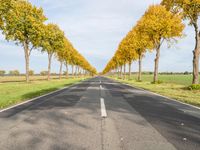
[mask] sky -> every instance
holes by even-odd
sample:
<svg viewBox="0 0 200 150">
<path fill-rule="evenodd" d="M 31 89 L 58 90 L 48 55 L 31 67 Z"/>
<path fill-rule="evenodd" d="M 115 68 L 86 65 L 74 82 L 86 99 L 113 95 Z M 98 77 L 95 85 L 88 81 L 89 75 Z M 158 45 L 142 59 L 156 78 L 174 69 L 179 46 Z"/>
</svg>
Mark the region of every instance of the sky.
<svg viewBox="0 0 200 150">
<path fill-rule="evenodd" d="M 96 68 L 99 72 L 103 70 L 107 63 L 115 53 L 120 42 L 137 22 L 151 4 L 156 3 L 154 4 L 160 3 L 160 0 L 143 0 L 141 1 L 135 0 L 66 0 L 30 0 L 31 3 L 44 9 L 45 14 L 48 19 L 47 23 L 56 23 L 64 31 L 66 36 L 72 43 L 75 48 Z M 186 27 L 184 31 L 185 37 L 178 40 L 178 43 L 173 45 L 169 48 L 165 42 L 161 49 L 161 57 L 159 67 L 159 72 L 177 72 L 192 71 L 192 52 L 194 48 L 194 29 L 186 23 Z M 6 71 L 17 69 L 24 74 L 25 70 L 25 64 L 23 48 L 14 44 L 14 42 L 8 42 L 4 40 L 4 36 L 0 34 L 0 70 L 8 70 Z M 42 53 L 38 50 L 34 50 L 30 59 L 30 68 L 37 73 L 41 71 L 47 70 L 47 53 Z M 155 52 L 151 53 L 147 53 L 143 61 L 143 71 L 153 71 L 154 65 Z M 59 62 L 54 58 L 52 65 L 52 72 L 59 72 Z M 132 67 L 133 71 L 137 71 L 138 67 L 137 62 L 135 62 Z"/>
</svg>

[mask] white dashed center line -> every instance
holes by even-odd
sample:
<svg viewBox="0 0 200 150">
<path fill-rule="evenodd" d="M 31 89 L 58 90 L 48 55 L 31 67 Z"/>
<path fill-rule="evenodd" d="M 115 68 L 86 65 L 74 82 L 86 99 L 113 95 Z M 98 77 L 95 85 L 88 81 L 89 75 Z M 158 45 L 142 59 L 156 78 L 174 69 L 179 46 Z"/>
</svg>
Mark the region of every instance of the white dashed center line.
<svg viewBox="0 0 200 150">
<path fill-rule="evenodd" d="M 104 98 L 100 98 L 101 110 L 101 117 L 106 118 L 107 116 L 106 108 L 105 105 Z M 101 84 L 101 79 L 100 81 L 100 90 L 102 90 L 103 88 Z M 100 92 L 101 92 L 102 91 L 100 91 Z"/>
<path fill-rule="evenodd" d="M 100 98 L 101 108 L 101 116 L 104 118 L 108 117 L 107 116 L 106 107 L 105 106 L 104 99 L 102 98 Z"/>
</svg>

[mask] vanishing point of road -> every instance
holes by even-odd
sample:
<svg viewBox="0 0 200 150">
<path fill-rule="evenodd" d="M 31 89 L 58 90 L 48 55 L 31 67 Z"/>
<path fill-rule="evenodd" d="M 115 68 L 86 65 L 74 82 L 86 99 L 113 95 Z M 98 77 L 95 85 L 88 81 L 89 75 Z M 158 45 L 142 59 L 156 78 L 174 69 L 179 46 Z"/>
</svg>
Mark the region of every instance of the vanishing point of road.
<svg viewBox="0 0 200 150">
<path fill-rule="evenodd" d="M 72 86 L 29 102 L 7 110 L 0 112 L 0 150 L 177 150 L 200 150 L 200 109 L 174 101 L 152 93 L 125 85 L 104 77 L 95 77 Z"/>
</svg>

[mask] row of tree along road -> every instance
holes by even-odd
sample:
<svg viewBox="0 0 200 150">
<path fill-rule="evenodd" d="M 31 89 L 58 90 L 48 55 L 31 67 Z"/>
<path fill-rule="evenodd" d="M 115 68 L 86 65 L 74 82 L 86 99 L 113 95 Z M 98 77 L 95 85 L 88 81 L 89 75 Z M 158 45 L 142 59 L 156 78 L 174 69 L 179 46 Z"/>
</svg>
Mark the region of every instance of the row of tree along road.
<svg viewBox="0 0 200 150">
<path fill-rule="evenodd" d="M 161 51 L 161 47 L 163 42 L 168 42 L 166 43 L 171 44 L 177 40 L 176 38 L 179 38 L 183 36 L 183 31 L 186 26 L 182 23 L 185 19 L 189 20 L 189 25 L 193 26 L 196 34 L 195 38 L 196 42 L 194 51 L 193 52 L 193 84 L 199 84 L 199 66 L 200 44 L 200 35 L 198 23 L 198 20 L 200 12 L 200 0 L 163 0 L 160 5 L 154 5 L 150 6 L 146 12 L 132 29 L 120 43 L 116 52 L 112 59 L 109 62 L 103 72 L 105 74 L 109 72 L 114 70 L 118 72 L 119 77 L 125 78 L 126 68 L 126 64 L 129 64 L 129 78 L 131 74 L 131 67 L 132 61 L 138 60 L 139 66 L 138 80 L 141 80 L 142 68 L 142 59 L 147 51 L 151 51 L 155 50 L 156 53 L 153 82 L 155 83 L 158 82 L 158 72 L 160 55 Z"/>
<path fill-rule="evenodd" d="M 84 74 L 95 74 L 96 72 L 95 68 L 91 66 L 87 60 L 76 50 L 70 42 L 65 36 L 63 31 L 55 24 L 49 23 L 51 24 L 44 24 L 47 19 L 44 14 L 42 8 L 38 8 L 26 0 L 0 0 L 0 28 L 6 40 L 10 41 L 14 41 L 17 45 L 21 45 L 24 50 L 26 66 L 26 81 L 29 82 L 29 62 L 32 50 L 37 49 L 41 50 L 41 52 L 46 52 L 48 55 L 48 80 L 50 79 L 51 71 L 51 65 L 52 57 L 55 55 L 60 62 L 60 75 L 61 77 L 63 64 L 66 66 L 66 74 L 68 74 L 68 65 L 72 65 L 72 75 L 75 69 L 79 72 L 84 72 Z"/>
</svg>

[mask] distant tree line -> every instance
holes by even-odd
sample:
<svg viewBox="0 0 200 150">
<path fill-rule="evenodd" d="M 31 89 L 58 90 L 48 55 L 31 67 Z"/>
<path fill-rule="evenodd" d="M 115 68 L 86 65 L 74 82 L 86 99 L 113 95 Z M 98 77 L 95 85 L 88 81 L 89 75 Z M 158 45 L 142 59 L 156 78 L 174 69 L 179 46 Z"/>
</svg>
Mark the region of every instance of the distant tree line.
<svg viewBox="0 0 200 150">
<path fill-rule="evenodd" d="M 4 70 L 0 70 L 0 76 L 9 76 L 7 75 L 11 76 L 10 75 L 16 76 L 21 75 L 25 75 L 19 72 L 21 71 L 17 70 L 11 70 L 7 72 Z M 29 70 L 29 75 L 31 76 L 36 75 L 47 76 L 48 75 L 48 71 L 42 71 L 38 74 L 35 74 L 33 70 Z M 71 75 L 73 74 L 70 74 L 65 71 L 62 73 L 62 75 L 67 75 L 65 74 Z M 61 74 L 58 73 L 51 73 L 51 75 L 56 75 L 57 76 Z M 79 74 L 81 74 L 80 72 Z"/>
<path fill-rule="evenodd" d="M 157 74 L 164 75 L 192 75 L 192 72 L 186 71 L 184 72 L 160 72 Z M 147 71 L 143 71 L 143 75 L 153 75 L 154 73 L 155 72 Z M 112 71 L 114 72 L 109 72 L 110 76 L 112 74 L 118 74 L 118 72 L 116 71 Z M 138 72 L 131 72 L 132 75 L 138 75 Z M 125 74 L 128 75 L 130 74 L 126 72 Z M 199 74 L 200 76 L 200 73 Z"/>
</svg>

